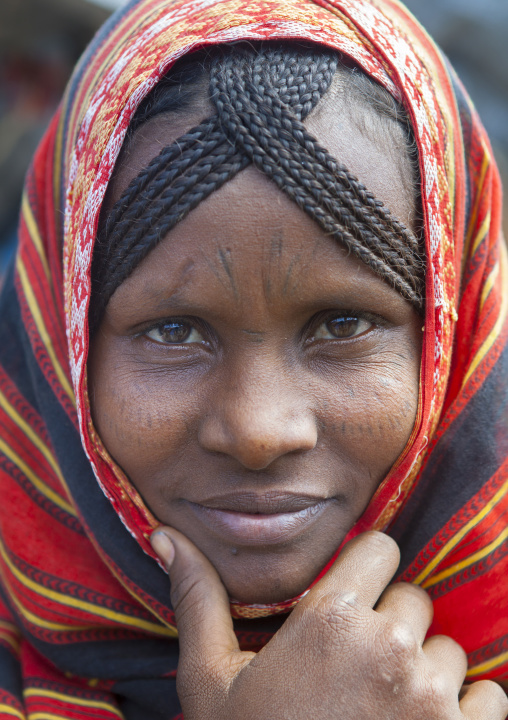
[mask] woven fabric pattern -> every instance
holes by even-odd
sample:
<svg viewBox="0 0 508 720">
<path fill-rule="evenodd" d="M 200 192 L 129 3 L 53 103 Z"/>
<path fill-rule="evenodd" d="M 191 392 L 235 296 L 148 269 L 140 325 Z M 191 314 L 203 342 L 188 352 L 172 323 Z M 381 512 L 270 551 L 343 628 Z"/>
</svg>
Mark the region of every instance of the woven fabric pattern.
<svg viewBox="0 0 508 720">
<path fill-rule="evenodd" d="M 501 190 L 489 143 L 475 111 L 440 51 L 396 0 L 132 0 L 98 34 L 76 70 L 59 111 L 43 139 L 27 178 L 20 222 L 20 242 L 15 263 L 0 300 L 0 574 L 0 718 L 113 718 L 176 719 L 180 712 L 175 686 L 178 651 L 167 577 L 156 562 L 148 540 L 157 522 L 129 481 L 110 458 L 91 422 L 86 375 L 91 258 L 101 205 L 126 132 L 137 106 L 177 59 L 194 48 L 237 40 L 302 39 L 345 53 L 403 104 L 410 117 L 419 151 L 427 265 L 425 319 L 418 418 L 408 444 L 348 537 L 375 527 L 395 536 L 402 550 L 401 579 L 423 585 L 434 599 L 435 617 L 431 632 L 453 635 L 469 654 L 469 678 L 508 679 L 508 533 L 505 525 L 508 509 L 508 265 L 500 230 Z M 247 616 L 286 611 L 294 601 L 269 607 L 233 606 L 234 615 Z M 269 634 L 244 632 L 239 635 L 243 648 L 256 648 L 267 642 Z"/>
</svg>

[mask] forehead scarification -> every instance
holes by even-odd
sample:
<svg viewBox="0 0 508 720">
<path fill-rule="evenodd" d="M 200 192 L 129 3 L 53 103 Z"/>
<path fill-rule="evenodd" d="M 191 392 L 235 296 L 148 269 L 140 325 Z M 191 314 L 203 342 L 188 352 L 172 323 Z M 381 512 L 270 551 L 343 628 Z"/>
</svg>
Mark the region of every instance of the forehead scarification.
<svg viewBox="0 0 508 720">
<path fill-rule="evenodd" d="M 344 166 L 336 161 L 308 132 L 302 123 L 328 89 L 337 67 L 338 55 L 321 50 L 271 46 L 261 49 L 238 47 L 222 49 L 210 61 L 210 95 L 217 112 L 165 149 L 133 180 L 113 209 L 101 234 L 94 262 L 94 279 L 98 288 L 92 319 L 95 328 L 111 295 L 158 242 L 200 202 L 251 163 L 263 172 L 325 231 L 340 242 L 418 307 L 421 303 L 421 286 L 422 267 L 417 240 Z"/>
</svg>

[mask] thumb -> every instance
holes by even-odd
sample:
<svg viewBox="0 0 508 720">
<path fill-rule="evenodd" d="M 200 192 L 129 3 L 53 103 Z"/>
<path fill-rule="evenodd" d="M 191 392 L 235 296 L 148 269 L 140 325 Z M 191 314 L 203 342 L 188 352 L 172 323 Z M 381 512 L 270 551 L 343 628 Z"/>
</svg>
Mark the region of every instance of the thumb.
<svg viewBox="0 0 508 720">
<path fill-rule="evenodd" d="M 194 667 L 198 664 L 209 668 L 215 666 L 226 658 L 231 659 L 231 654 L 240 654 L 238 642 L 233 628 L 228 595 L 216 570 L 202 552 L 187 538 L 181 533 L 171 528 L 161 526 L 151 535 L 151 545 L 167 569 L 171 583 L 171 601 L 176 618 L 180 644 L 180 662 Z"/>
</svg>

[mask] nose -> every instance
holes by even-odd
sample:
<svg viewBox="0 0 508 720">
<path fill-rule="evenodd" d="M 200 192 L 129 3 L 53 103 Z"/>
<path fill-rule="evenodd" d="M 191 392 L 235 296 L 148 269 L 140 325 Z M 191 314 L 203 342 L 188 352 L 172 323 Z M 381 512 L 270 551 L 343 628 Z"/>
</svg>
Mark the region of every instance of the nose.
<svg viewBox="0 0 508 720">
<path fill-rule="evenodd" d="M 234 458 L 246 468 L 252 470 L 263 470 L 279 458 L 290 453 L 308 451 L 315 447 L 318 439 L 317 424 L 310 402 L 306 402 L 306 396 L 294 379 L 278 372 L 263 372 L 255 373 L 251 372 L 236 382 L 230 378 L 229 386 L 214 398 L 214 407 L 201 423 L 199 433 L 199 443 L 208 451 L 221 453 Z"/>
</svg>

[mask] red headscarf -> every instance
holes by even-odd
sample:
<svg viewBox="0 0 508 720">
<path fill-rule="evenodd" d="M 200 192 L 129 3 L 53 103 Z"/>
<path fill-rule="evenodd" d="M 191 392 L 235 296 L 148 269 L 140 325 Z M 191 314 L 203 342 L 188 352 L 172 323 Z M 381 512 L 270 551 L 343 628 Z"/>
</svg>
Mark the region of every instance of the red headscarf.
<svg viewBox="0 0 508 720">
<path fill-rule="evenodd" d="M 0 717 L 171 718 L 179 713 L 174 681 L 178 652 L 167 577 L 155 561 L 148 539 L 157 522 L 127 478 L 109 457 L 91 423 L 86 376 L 91 255 L 101 204 L 129 123 L 139 103 L 178 58 L 198 47 L 244 39 L 304 39 L 342 51 L 405 106 L 418 145 L 427 255 L 426 308 L 418 416 L 407 446 L 349 536 L 371 528 L 387 530 L 399 543 L 403 555 L 400 578 L 426 587 L 435 603 L 435 621 L 430 631 L 451 634 L 469 653 L 469 678 L 508 678 L 508 459 L 508 293 L 506 253 L 500 232 L 501 189 L 488 139 L 459 81 L 431 40 L 397 0 L 139 0 L 116 14 L 97 36 L 73 76 L 62 105 L 39 148 L 25 185 L 17 261 L 3 291 L 0 314 L 0 593 Z M 243 645 L 259 645 L 268 638 L 243 632 Z M 250 615 L 254 609 L 236 606 L 235 614 Z M 278 612 L 285 604 L 263 610 Z"/>
</svg>

